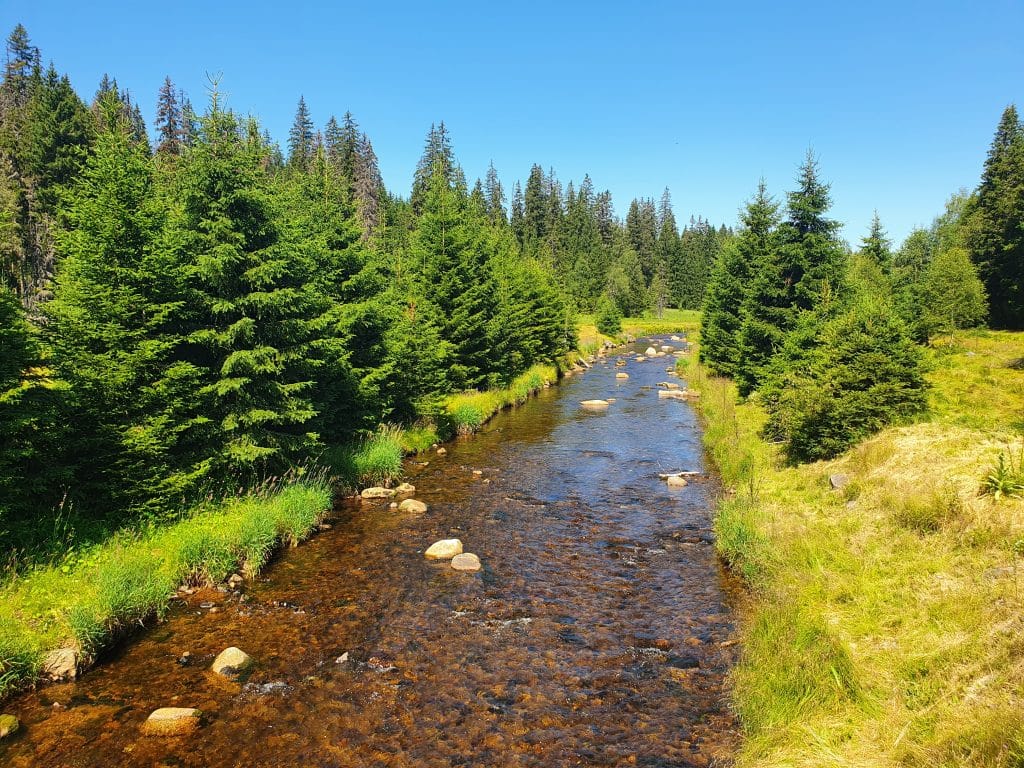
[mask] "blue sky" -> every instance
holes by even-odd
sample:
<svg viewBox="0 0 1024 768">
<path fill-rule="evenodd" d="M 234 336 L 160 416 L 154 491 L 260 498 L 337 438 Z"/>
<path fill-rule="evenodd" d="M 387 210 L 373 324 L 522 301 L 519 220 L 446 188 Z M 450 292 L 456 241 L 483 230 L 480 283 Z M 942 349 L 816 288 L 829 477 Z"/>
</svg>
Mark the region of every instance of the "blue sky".
<svg viewBox="0 0 1024 768">
<path fill-rule="evenodd" d="M 166 74 L 188 92 L 197 108 L 205 102 L 206 73 L 219 73 L 230 107 L 256 116 L 283 144 L 301 93 L 319 125 L 349 109 L 374 143 L 387 187 L 406 193 L 430 123 L 445 120 L 468 178 L 481 177 L 492 159 L 509 191 L 534 162 L 553 168 L 564 182 L 589 173 L 598 189 L 610 189 L 620 216 L 634 196 L 658 197 L 668 185 L 679 221 L 699 213 L 714 222 L 732 223 L 762 175 L 778 198 L 792 188 L 797 166 L 811 146 L 819 157 L 823 177 L 832 184 L 833 216 L 844 223 L 844 237 L 859 243 L 876 208 L 891 236 L 899 242 L 915 225 L 927 225 L 956 189 L 975 186 L 1000 113 L 1009 102 L 1024 108 L 1024 4 L 1021 0 L 839 3 L 534 2 L 504 3 L 195 2 L 183 0 L 174 4 L 0 0 L 0 18 L 5 34 L 20 20 L 36 45 L 89 98 L 105 71 L 130 90 L 151 121 L 158 87 Z"/>
</svg>

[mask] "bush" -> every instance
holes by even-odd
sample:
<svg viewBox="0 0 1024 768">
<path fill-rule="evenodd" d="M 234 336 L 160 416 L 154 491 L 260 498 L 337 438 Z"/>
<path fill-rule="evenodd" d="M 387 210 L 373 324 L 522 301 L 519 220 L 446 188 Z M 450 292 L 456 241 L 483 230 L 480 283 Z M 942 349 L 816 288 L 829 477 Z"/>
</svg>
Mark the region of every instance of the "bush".
<svg viewBox="0 0 1024 768">
<path fill-rule="evenodd" d="M 907 419 L 926 408 L 926 384 L 923 374 L 922 350 L 911 341 L 902 323 L 891 312 L 860 301 L 841 315 L 815 326 L 813 316 L 808 315 L 802 328 L 792 334 L 765 385 L 763 395 L 769 415 L 765 436 L 783 442 L 788 460 L 794 463 L 832 458 L 887 425 Z"/>
</svg>

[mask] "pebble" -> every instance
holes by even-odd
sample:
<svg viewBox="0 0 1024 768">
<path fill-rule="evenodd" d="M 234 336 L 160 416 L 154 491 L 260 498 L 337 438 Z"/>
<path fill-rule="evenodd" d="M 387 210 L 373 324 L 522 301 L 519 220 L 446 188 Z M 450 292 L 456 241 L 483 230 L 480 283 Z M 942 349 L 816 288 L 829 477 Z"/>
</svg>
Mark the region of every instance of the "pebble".
<svg viewBox="0 0 1024 768">
<path fill-rule="evenodd" d="M 426 512 L 428 507 L 424 502 L 414 499 L 405 499 L 398 507 L 399 511 L 418 514 Z"/>
<path fill-rule="evenodd" d="M 247 671 L 254 663 L 253 659 L 243 651 L 236 647 L 228 647 L 218 655 L 211 666 L 211 670 L 215 673 L 227 677 L 235 677 Z"/>
<path fill-rule="evenodd" d="M 442 456 L 446 455 L 447 453 L 447 449 L 443 447 L 441 447 L 437 449 L 437 455 Z"/>
</svg>

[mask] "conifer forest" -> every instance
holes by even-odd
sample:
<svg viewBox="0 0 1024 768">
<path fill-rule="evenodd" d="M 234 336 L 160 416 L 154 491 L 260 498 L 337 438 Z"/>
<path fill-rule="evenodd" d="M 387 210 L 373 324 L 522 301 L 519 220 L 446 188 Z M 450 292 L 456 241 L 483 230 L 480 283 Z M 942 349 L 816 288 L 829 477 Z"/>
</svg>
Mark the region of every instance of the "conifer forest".
<svg viewBox="0 0 1024 768">
<path fill-rule="evenodd" d="M 709 607 L 670 603 L 685 591 L 659 570 L 654 600 L 707 621 L 686 646 L 665 630 L 632 629 L 629 662 L 606 691 L 602 669 L 572 670 L 573 692 L 550 693 L 561 656 L 606 647 L 591 639 L 620 593 L 588 606 L 590 622 L 557 618 L 558 650 L 536 655 L 550 671 L 502 672 L 541 701 L 568 701 L 563 730 L 540 745 L 541 725 L 508 727 L 526 741 L 500 742 L 502 721 L 529 709 L 513 683 L 480 683 L 481 720 L 499 724 L 454 746 L 437 735 L 454 762 L 429 762 L 393 723 L 339 740 L 295 755 L 353 765 L 623 765 L 653 765 L 1018 766 L 1024 764 L 1018 564 L 1024 552 L 1024 384 L 1024 122 L 1012 103 L 992 117 L 994 136 L 974 187 L 952 191 L 931 224 L 894 243 L 879 211 L 854 244 L 843 239 L 824 153 L 793 157 L 790 186 L 775 190 L 754 175 L 734 222 L 677 213 L 668 187 L 626 202 L 601 189 L 600 173 L 563 181 L 548 157 L 527 168 L 463 168 L 458 159 L 459 128 L 440 119 L 428 129 L 409 187 L 386 188 L 372 140 L 345 104 L 314 106 L 332 117 L 318 126 L 300 94 L 288 136 L 273 137 L 257 117 L 232 110 L 216 75 L 203 94 L 185 93 L 168 77 L 147 93 L 128 93 L 111 74 L 97 84 L 72 82 L 19 24 L 7 36 L 0 99 L 0 703 L 13 700 L 18 717 L 0 715 L 0 763 L 10 729 L 12 765 L 64 765 L 25 751 L 46 720 L 28 689 L 54 679 L 53 650 L 73 649 L 72 679 L 103 661 L 105 649 L 175 615 L 168 596 L 218 588 L 232 600 L 282 546 L 349 527 L 373 541 L 388 534 L 364 521 L 429 506 L 366 507 L 412 478 L 423 488 L 450 450 L 474 491 L 574 549 L 596 586 L 581 579 L 576 595 L 624 582 L 628 570 L 708 544 Z M 466 633 L 488 631 L 486 653 L 499 660 L 508 637 L 543 636 L 546 606 L 558 589 L 497 548 L 503 529 L 493 528 L 481 570 L 487 601 L 516 579 L 545 583 L 529 614 L 485 609 Z M 666 714 L 683 694 L 703 707 L 683 735 L 640 708 L 632 761 L 613 744 L 590 748 L 572 720 L 580 711 L 631 713 L 640 699 Z M 678 419 L 610 430 L 628 449 L 593 444 L 590 429 L 656 389 Z M 590 499 L 612 476 L 602 450 L 638 467 L 660 495 L 666 481 L 690 496 L 662 497 L 627 484 Z M 402 651 L 384 649 L 387 628 L 349 662 L 359 673 L 404 674 Z M 253 759 L 255 745 L 222 740 L 216 711 L 202 715 L 214 766 Z M 440 543 L 506 518 L 471 518 L 464 514 L 428 529 Z M 707 520 L 662 531 L 675 498 L 693 498 Z M 641 454 L 686 432 L 698 448 L 647 460 Z M 456 621 L 483 597 L 460 594 L 444 604 Z M 544 447 L 559 440 L 578 464 L 559 469 Z M 590 503 L 560 540 L 558 510 Z M 539 438 L 519 415 L 491 416 L 520 406 L 549 431 Z M 403 590 L 434 588 L 418 571 L 401 570 Z M 634 528 L 599 531 L 595 508 L 613 529 L 633 503 Z M 365 598 L 388 616 L 386 576 Z M 588 398 L 564 413 L 548 387 Z M 310 692 L 304 719 L 315 722 L 328 703 Z M 577 490 L 563 499 L 545 485 L 553 477 Z M 673 687 L 642 688 L 664 668 Z M 347 596 L 331 610 L 359 612 L 359 598 Z M 255 675 L 239 697 L 276 681 Z M 434 593 L 406 591 L 404 600 L 428 604 Z M 496 466 L 526 485 L 505 487 Z M 437 714 L 442 732 L 464 726 Z M 618 569 L 602 575 L 610 551 Z"/>
</svg>

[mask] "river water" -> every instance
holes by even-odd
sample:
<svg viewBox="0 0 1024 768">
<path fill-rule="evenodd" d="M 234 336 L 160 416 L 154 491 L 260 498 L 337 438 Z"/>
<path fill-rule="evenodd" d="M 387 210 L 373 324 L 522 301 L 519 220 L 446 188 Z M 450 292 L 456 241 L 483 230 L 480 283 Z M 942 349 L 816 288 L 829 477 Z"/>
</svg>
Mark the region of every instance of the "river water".
<svg viewBox="0 0 1024 768">
<path fill-rule="evenodd" d="M 737 737 L 723 682 L 733 659 L 733 585 L 715 557 L 708 510 L 719 487 L 713 476 L 695 478 L 687 488 L 668 488 L 658 472 L 705 470 L 697 417 L 689 404 L 656 396 L 673 356 L 635 361 L 645 344 L 625 350 L 491 421 L 481 433 L 450 445 L 447 456 L 430 455 L 426 467 L 411 460 L 406 471 L 429 510 L 417 516 L 389 510 L 386 502 L 341 502 L 330 529 L 282 555 L 240 595 L 205 589 L 171 612 L 169 619 L 125 644 L 75 683 L 45 687 L 3 707 L 21 718 L 24 732 L 0 747 L 0 764 L 15 766 L 437 766 L 726 766 Z M 200 707 L 206 715 L 202 730 L 187 738 L 142 737 L 138 728 L 150 711 L 163 706 Z M 480 574 L 461 573 L 421 555 L 430 542 L 456 536 L 485 563 Z M 258 660 L 247 682 L 226 682 L 207 671 L 215 654 L 234 644 Z M 606 413 L 586 412 L 580 400 L 616 397 Z"/>
</svg>

